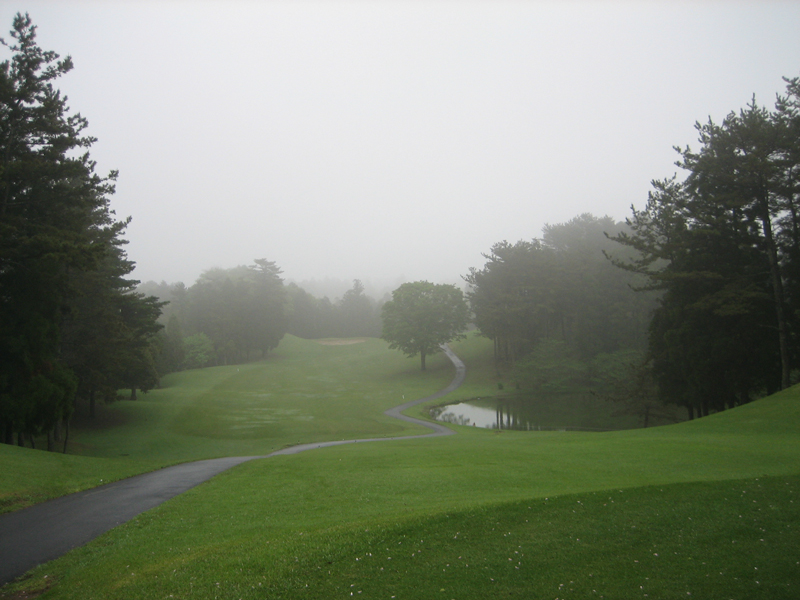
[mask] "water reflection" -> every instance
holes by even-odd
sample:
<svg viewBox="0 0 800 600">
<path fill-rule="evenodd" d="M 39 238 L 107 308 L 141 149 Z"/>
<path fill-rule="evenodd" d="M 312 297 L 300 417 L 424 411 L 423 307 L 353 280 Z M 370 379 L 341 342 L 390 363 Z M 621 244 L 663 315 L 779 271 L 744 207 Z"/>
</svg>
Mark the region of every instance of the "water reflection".
<svg viewBox="0 0 800 600">
<path fill-rule="evenodd" d="M 497 402 L 496 408 L 491 408 L 464 402 L 450 405 L 431 408 L 431 416 L 438 421 L 462 425 L 496 429 L 519 430 L 532 430 L 553 429 L 553 427 L 534 424 L 511 403 Z M 566 426 L 558 429 L 567 430 Z"/>
<path fill-rule="evenodd" d="M 462 425 L 504 430 L 548 431 L 565 431 L 569 430 L 598 431 L 620 428 L 620 424 L 600 423 L 595 414 L 588 414 L 586 403 L 581 399 L 574 399 L 568 409 L 563 401 L 557 403 L 566 411 L 553 411 L 551 403 L 526 400 L 498 398 L 498 399 L 477 399 L 449 405 L 430 408 L 430 416 L 438 421 Z"/>
</svg>

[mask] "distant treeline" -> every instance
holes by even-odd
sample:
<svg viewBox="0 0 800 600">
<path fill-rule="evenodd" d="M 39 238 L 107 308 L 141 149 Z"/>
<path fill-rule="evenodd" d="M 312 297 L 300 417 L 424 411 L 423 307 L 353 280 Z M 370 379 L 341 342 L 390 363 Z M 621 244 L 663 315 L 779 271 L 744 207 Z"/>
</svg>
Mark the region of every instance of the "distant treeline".
<svg viewBox="0 0 800 600">
<path fill-rule="evenodd" d="M 467 294 L 478 331 L 493 340 L 499 386 L 512 386 L 503 392 L 557 399 L 560 393 L 601 393 L 604 397 L 623 402 L 621 410 L 641 416 L 644 426 L 658 407 L 648 380 L 642 373 L 646 368 L 647 327 L 658 299 L 658 293 L 636 293 L 634 289 L 647 283 L 642 275 L 617 268 L 606 256 L 609 252 L 634 258 L 636 251 L 626 251 L 609 237 L 630 233 L 630 227 L 611 218 L 583 214 L 566 223 L 545 226 L 541 238 L 511 244 L 505 241 L 495 244 L 485 256 L 484 268 L 472 268 L 464 278 L 470 287 Z M 639 382 L 637 389 L 629 389 L 632 382 Z"/>
<path fill-rule="evenodd" d="M 357 279 L 341 299 L 315 298 L 295 284 L 284 285 L 280 268 L 266 259 L 259 259 L 249 267 L 241 266 L 230 269 L 212 269 L 204 272 L 193 286 L 187 288 L 184 283 L 148 282 L 138 287 L 140 293 L 156 297 L 165 303 L 161 320 L 166 328 L 154 338 L 157 369 L 161 375 L 175 371 L 214 365 L 234 364 L 264 356 L 277 345 L 286 333 L 309 339 L 332 337 L 377 337 L 381 334 L 380 303 L 365 295 L 363 285 Z"/>
</svg>

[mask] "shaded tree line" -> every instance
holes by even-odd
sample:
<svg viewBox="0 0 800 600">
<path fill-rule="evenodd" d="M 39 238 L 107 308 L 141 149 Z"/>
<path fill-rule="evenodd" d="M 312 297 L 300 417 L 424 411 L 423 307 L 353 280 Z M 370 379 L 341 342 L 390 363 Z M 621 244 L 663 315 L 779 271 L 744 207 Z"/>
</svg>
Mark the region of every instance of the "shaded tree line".
<svg viewBox="0 0 800 600">
<path fill-rule="evenodd" d="M 755 398 L 790 386 L 798 355 L 797 331 L 800 301 L 800 78 L 787 79 L 786 93 L 778 97 L 773 111 L 758 105 L 754 99 L 745 109 L 728 114 L 722 122 L 696 123 L 700 149 L 676 148 L 684 176 L 655 181 L 644 210 L 634 210 L 627 222 L 631 230 L 614 236 L 615 240 L 638 253 L 634 261 L 615 257 L 616 265 L 647 278 L 646 288 L 663 292 L 649 327 L 648 350 L 660 400 L 685 406 L 691 418 L 749 402 Z"/>
<path fill-rule="evenodd" d="M 286 295 L 280 268 L 272 261 L 257 258 L 252 265 L 225 269 L 215 268 L 203 272 L 194 285 L 188 288 L 183 284 L 147 283 L 139 287 L 166 302 L 163 319 L 166 323 L 164 330 L 158 337 L 158 369 L 161 374 L 187 369 L 216 365 L 238 364 L 254 358 L 264 358 L 276 347 L 287 331 L 287 320 L 285 311 Z"/>
<path fill-rule="evenodd" d="M 653 304 L 653 297 L 631 294 L 631 285 L 641 281 L 640 276 L 614 268 L 603 253 L 616 246 L 605 234 L 622 232 L 626 226 L 608 217 L 598 218 L 589 214 L 583 214 L 566 223 L 544 226 L 542 238 L 511 244 L 505 241 L 495 244 L 487 255 L 483 269 L 472 268 L 464 278 L 469 285 L 468 295 L 477 328 L 494 342 L 495 358 L 498 363 L 514 364 L 530 354 L 544 340 L 558 341 L 578 360 L 587 360 L 599 354 L 644 347 L 646 326 Z"/>
<path fill-rule="evenodd" d="M 637 294 L 631 288 L 646 285 L 646 279 L 641 274 L 616 268 L 606 257 L 607 252 L 621 248 L 609 236 L 621 235 L 631 228 L 607 216 L 600 218 L 585 213 L 565 223 L 544 226 L 541 238 L 512 244 L 506 241 L 493 245 L 483 268 L 472 268 L 464 278 L 469 285 L 468 295 L 475 324 L 481 334 L 493 340 L 499 387 L 504 388 L 503 379 L 509 379 L 518 393 L 552 397 L 561 393 L 599 394 L 602 398 L 619 402 L 621 413 L 639 415 L 644 426 L 655 413 L 649 379 L 644 374 L 649 368 L 646 362 L 647 327 L 657 299 L 657 292 Z M 642 395 L 619 394 L 619 379 L 640 381 L 645 384 Z M 627 250 L 626 257 L 633 259 L 636 251 Z"/>
<path fill-rule="evenodd" d="M 138 287 L 140 291 L 157 297 L 165 303 L 162 320 L 166 327 L 158 336 L 157 370 L 161 374 L 200 367 L 240 363 L 267 355 L 287 333 L 307 339 L 318 339 L 332 337 L 376 337 L 381 334 L 380 305 L 365 294 L 361 281 L 354 280 L 352 288 L 346 291 L 342 298 L 332 302 L 326 297 L 319 300 L 292 282 L 285 286 L 279 266 L 265 259 L 256 259 L 253 265 L 205 271 L 193 285 L 187 288 L 183 283 L 171 284 L 149 282 Z"/>
<path fill-rule="evenodd" d="M 288 285 L 288 295 L 289 333 L 305 339 L 319 339 L 333 337 L 379 337 L 381 333 L 381 303 L 365 294 L 365 289 L 361 281 L 356 278 L 351 289 L 346 291 L 340 299 L 332 301 L 327 297 L 316 298 L 295 284 Z"/>
<path fill-rule="evenodd" d="M 86 133 L 88 122 L 78 114 L 71 113 L 66 99 L 54 86 L 54 81 L 72 69 L 72 60 L 41 49 L 36 42 L 36 29 L 27 15 L 16 15 L 10 41 L 1 43 L 12 56 L 0 64 L 0 439 L 6 443 L 31 441 L 35 435 L 48 434 L 48 450 L 68 434 L 68 423 L 79 399 L 85 399 L 92 410 L 96 399 L 115 397 L 118 387 L 147 388 L 157 384 L 153 344 L 162 303 L 135 291 L 137 281 L 127 278 L 135 266 L 125 256 L 123 234 L 130 219 L 117 220 L 108 202 L 114 191 L 115 171 L 101 178 L 88 152 L 96 140 Z"/>
</svg>

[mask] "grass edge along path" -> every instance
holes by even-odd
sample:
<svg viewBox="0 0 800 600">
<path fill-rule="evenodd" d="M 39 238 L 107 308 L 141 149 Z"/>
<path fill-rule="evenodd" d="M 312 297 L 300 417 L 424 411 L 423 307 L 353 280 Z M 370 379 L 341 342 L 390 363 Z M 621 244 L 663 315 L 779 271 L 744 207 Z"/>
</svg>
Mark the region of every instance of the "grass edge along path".
<svg viewBox="0 0 800 600">
<path fill-rule="evenodd" d="M 434 401 L 458 389 L 464 381 L 466 374 L 466 368 L 464 364 L 446 344 L 441 346 L 444 353 L 456 369 L 456 373 L 450 384 L 445 388 L 431 395 L 402 404 L 384 411 L 385 415 L 424 427 L 433 430 L 433 433 L 390 437 L 357 439 L 322 442 L 295 445 L 271 453 L 261 458 L 283 455 L 292 455 L 308 450 L 341 445 L 368 442 L 392 441 L 452 435 L 456 433 L 453 429 L 439 423 L 416 418 L 403 414 L 406 410 L 419 405 Z"/>
<path fill-rule="evenodd" d="M 238 456 L 265 456 L 274 451 L 311 442 L 413 436 L 427 433 L 431 430 L 421 422 L 386 415 L 386 411 L 409 398 L 422 398 L 444 388 L 453 380 L 452 362 L 441 352 L 432 359 L 427 373 L 420 373 L 414 361 L 388 350 L 383 340 L 369 339 L 347 344 L 329 344 L 287 335 L 269 359 L 241 365 L 206 368 L 166 375 L 161 387 L 135 400 L 101 404 L 95 421 L 79 420 L 70 437 L 69 455 L 0 444 L 0 515 L 44 501 L 177 464 L 214 458 Z"/>
<path fill-rule="evenodd" d="M 796 598 L 792 586 L 798 582 L 798 551 L 792 544 L 798 520 L 794 495 L 800 466 L 800 389 L 794 388 L 730 411 L 675 426 L 601 434 L 497 432 L 455 427 L 462 435 L 365 446 L 359 444 L 245 464 L 143 515 L 82 548 L 30 572 L 28 578 L 0 592 L 10 599 L 53 586 L 44 596 L 54 598 L 281 598 L 360 597 L 441 598 L 526 597 L 556 598 L 585 597 L 586 577 L 603 577 L 602 585 L 591 589 L 606 598 L 654 597 L 665 598 L 693 597 Z M 585 546 L 599 513 L 584 510 L 591 500 L 613 500 L 628 531 L 612 527 Z M 719 589 L 724 595 L 701 593 L 711 588 L 699 578 L 719 578 L 713 568 L 737 562 L 736 569 L 720 569 L 733 587 Z M 542 514 L 556 539 L 540 536 L 537 527 L 524 525 L 528 505 Z M 480 564 L 487 578 L 454 587 L 451 574 Z M 511 580 L 503 572 L 512 549 L 526 555 L 515 578 Z M 674 500 L 655 510 L 645 496 L 666 486 Z M 409 543 L 437 541 L 440 555 L 418 555 Z M 523 549 L 482 542 L 511 540 L 529 529 Z M 498 518 L 476 529 L 468 527 L 471 513 Z M 683 506 L 682 523 L 665 511 L 679 499 Z M 459 543 L 472 540 L 468 566 L 457 561 L 465 558 Z M 720 551 L 713 564 L 704 560 L 703 547 Z M 724 518 L 716 519 L 721 501 L 731 501 Z M 645 571 L 641 571 L 643 550 L 651 550 Z M 576 531 L 570 519 L 588 518 Z M 682 555 L 667 562 L 665 549 Z M 773 562 L 780 565 L 779 573 L 763 567 Z M 762 483 L 767 495 L 753 495 Z M 790 489 L 779 499 L 781 484 Z M 651 537 L 638 544 L 639 534 Z"/>
<path fill-rule="evenodd" d="M 429 402 L 441 397 L 460 386 L 465 376 L 465 365 L 448 347 L 442 346 L 443 350 L 456 369 L 456 374 L 452 382 L 444 389 L 434 394 L 385 411 L 387 415 L 432 429 L 432 433 L 415 436 L 342 440 L 302 444 L 282 449 L 263 456 L 221 458 L 183 463 L 53 500 L 0 516 L 0 585 L 6 584 L 37 565 L 53 559 L 74 548 L 84 544 L 113 528 L 235 466 L 254 459 L 296 454 L 309 450 L 355 443 L 411 439 L 415 437 L 431 437 L 454 434 L 452 430 L 444 426 L 401 415 L 401 411 L 421 403 Z"/>
</svg>

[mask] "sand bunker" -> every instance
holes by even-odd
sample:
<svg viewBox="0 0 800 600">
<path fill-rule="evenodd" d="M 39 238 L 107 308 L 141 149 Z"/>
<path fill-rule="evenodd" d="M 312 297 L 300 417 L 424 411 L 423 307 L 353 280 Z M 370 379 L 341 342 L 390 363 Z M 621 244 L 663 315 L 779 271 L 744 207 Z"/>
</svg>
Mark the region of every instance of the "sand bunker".
<svg viewBox="0 0 800 600">
<path fill-rule="evenodd" d="M 353 338 L 351 339 L 330 339 L 318 340 L 318 343 L 324 345 L 348 345 L 353 344 L 362 343 L 367 340 L 363 338 Z"/>
</svg>

